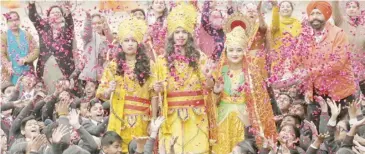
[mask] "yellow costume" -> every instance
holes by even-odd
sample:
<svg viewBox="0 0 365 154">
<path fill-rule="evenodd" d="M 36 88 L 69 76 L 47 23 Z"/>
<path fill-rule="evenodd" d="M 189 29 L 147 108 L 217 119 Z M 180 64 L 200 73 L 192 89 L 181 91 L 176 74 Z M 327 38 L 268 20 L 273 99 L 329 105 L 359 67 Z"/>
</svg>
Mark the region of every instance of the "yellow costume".
<svg viewBox="0 0 365 154">
<path fill-rule="evenodd" d="M 147 129 L 150 118 L 150 105 L 151 107 L 150 85 L 152 78 L 148 78 L 142 86 L 139 83 L 134 73 L 124 73 L 124 75 L 117 75 L 117 63 L 112 60 L 105 69 L 97 93 L 97 97 L 104 100 L 108 100 L 110 98 L 105 98 L 104 93 L 109 88 L 109 82 L 116 81 L 117 87 L 113 94 L 112 93 L 109 121 L 107 131 L 114 131 L 120 135 L 123 139 L 122 148 L 123 153 L 128 151 L 128 143 L 135 137 L 144 136 L 148 136 Z M 125 19 L 120 25 L 118 34 L 121 41 L 126 37 L 131 36 L 139 43 L 141 42 L 147 27 L 143 21 L 134 19 Z M 134 68 L 136 64 L 128 64 L 127 62 L 128 68 Z"/>
<path fill-rule="evenodd" d="M 293 45 L 295 45 L 295 38 L 298 37 L 301 32 L 301 22 L 295 18 L 289 17 L 280 17 L 279 12 L 279 8 L 276 6 L 273 7 L 272 18 L 271 37 L 270 41 L 273 53 L 272 55 L 271 74 L 273 75 L 277 75 L 279 78 L 287 72 L 291 72 L 295 70 L 293 63 L 294 63 L 293 59 L 294 54 Z"/>
<path fill-rule="evenodd" d="M 250 124 L 257 133 L 256 135 L 258 144 L 260 144 L 259 136 L 262 134 L 269 136 L 276 134 L 275 122 L 273 120 L 273 114 L 268 94 L 264 85 L 265 74 L 263 72 L 261 65 L 265 58 L 258 56 L 249 54 L 255 44 L 253 39 L 257 36 L 258 26 L 251 25 L 248 19 L 241 14 L 237 13 L 229 17 L 224 29 L 226 36 L 225 51 L 228 46 L 236 44 L 239 45 L 245 44 L 249 50 L 245 55 L 242 61 L 242 70 L 231 70 L 227 62 L 226 52 L 223 53 L 217 70 L 214 75 L 216 81 L 223 81 L 224 85 L 224 89 L 219 96 L 215 94 L 214 102 L 219 103 L 217 117 L 217 122 L 218 128 L 216 145 L 212 146 L 215 153 L 230 153 L 234 147 L 240 142 L 244 140 L 245 127 Z M 248 121 L 243 122 L 243 119 L 248 119 Z"/>
<path fill-rule="evenodd" d="M 200 60 L 196 63 L 198 64 L 197 68 L 190 67 L 188 62 L 176 59 L 172 62 L 175 69 L 172 72 L 168 67 L 166 58 L 161 56 L 157 60 L 153 72 L 156 81 L 165 81 L 164 91 L 163 95 L 162 114 L 167 118 L 163 125 L 160 140 L 165 140 L 166 142 L 165 149 L 169 152 L 170 147 L 169 142 L 172 136 L 178 137 L 177 142 L 174 147 L 175 153 L 186 153 L 190 152 L 195 153 L 209 153 L 209 144 L 208 140 L 209 136 L 208 123 L 208 118 L 205 109 L 206 102 L 203 87 L 203 85 L 206 79 L 204 75 L 201 71 L 201 67 L 206 63 L 206 57 L 201 51 Z M 194 6 L 183 3 L 179 5 L 170 12 L 168 18 L 168 33 L 171 34 L 179 27 L 181 27 L 188 32 L 192 34 L 197 16 Z M 172 75 L 173 72 L 176 75 Z"/>
</svg>

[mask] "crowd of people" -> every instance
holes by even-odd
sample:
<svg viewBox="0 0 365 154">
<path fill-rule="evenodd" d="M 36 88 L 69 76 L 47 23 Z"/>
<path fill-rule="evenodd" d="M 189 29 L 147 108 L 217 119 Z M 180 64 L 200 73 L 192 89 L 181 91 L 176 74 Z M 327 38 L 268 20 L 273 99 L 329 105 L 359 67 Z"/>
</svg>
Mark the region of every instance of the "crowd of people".
<svg viewBox="0 0 365 154">
<path fill-rule="evenodd" d="M 301 20 L 291 16 L 296 6 L 290 1 L 269 1 L 272 11 L 272 23 L 265 22 L 262 1 L 246 3 L 242 6 L 230 1 L 223 7 L 216 1 L 204 1 L 200 8 L 195 1 L 170 3 L 170 8 L 165 0 L 153 0 L 148 11 L 140 8 L 131 11 L 129 16 L 121 21 L 117 31 L 113 32 L 107 23 L 107 16 L 86 11 L 82 31 L 76 32 L 72 10 L 72 1 L 50 7 L 43 18 L 38 14 L 35 2 L 27 2 L 28 16 L 37 31 L 39 42 L 27 31 L 19 27 L 21 18 L 15 10 L 4 14 L 9 29 L 1 34 L 1 154 L 139 154 L 144 153 L 177 154 L 252 154 L 256 153 L 265 154 L 365 154 L 365 21 L 358 1 L 347 1 L 343 16 L 339 1 L 310 1 L 306 8 L 306 18 Z M 83 41 L 82 54 L 77 54 L 77 41 Z M 75 33 L 81 33 L 81 40 L 76 40 Z M 332 17 L 334 22 L 328 21 Z"/>
</svg>

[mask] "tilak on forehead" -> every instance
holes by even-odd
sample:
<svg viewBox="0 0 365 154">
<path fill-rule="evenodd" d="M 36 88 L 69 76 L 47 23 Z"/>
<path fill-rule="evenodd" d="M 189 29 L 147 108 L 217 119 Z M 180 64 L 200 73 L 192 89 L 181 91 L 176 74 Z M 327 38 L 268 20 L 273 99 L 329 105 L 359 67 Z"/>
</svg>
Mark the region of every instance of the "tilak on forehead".
<svg viewBox="0 0 365 154">
<path fill-rule="evenodd" d="M 138 18 L 126 18 L 128 19 L 124 19 L 119 26 L 118 33 L 119 40 L 122 41 L 127 37 L 131 36 L 132 37 L 139 43 L 141 43 L 143 39 L 144 35 L 147 31 L 147 26 L 145 22 L 145 21 L 137 19 Z"/>
<path fill-rule="evenodd" d="M 309 3 L 307 7 L 307 15 L 309 16 L 311 12 L 315 9 L 317 9 L 321 11 L 321 12 L 324 16 L 327 21 L 331 16 L 332 14 L 332 7 L 330 3 L 325 1 L 313 1 Z"/>
<path fill-rule="evenodd" d="M 171 35 L 176 29 L 180 27 L 190 33 L 193 33 L 197 19 L 198 15 L 196 8 L 191 4 L 181 3 L 174 8 L 172 10 L 169 14 L 167 18 L 167 22 L 168 26 L 167 25 L 168 31 L 168 35 Z"/>
</svg>

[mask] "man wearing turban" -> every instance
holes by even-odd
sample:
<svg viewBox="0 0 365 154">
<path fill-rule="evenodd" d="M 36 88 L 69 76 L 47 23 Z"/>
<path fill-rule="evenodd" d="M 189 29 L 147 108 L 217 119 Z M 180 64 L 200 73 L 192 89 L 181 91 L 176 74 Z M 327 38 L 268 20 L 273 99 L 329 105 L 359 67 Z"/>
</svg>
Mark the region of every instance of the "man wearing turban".
<svg viewBox="0 0 365 154">
<path fill-rule="evenodd" d="M 330 98 L 343 106 L 348 105 L 344 102 L 350 102 L 354 99 L 353 95 L 357 89 L 354 80 L 354 75 L 351 64 L 348 47 L 349 42 L 346 34 L 342 29 L 327 22 L 332 14 L 332 8 L 329 2 L 323 1 L 313 1 L 308 4 L 307 9 L 307 13 L 310 27 L 306 28 L 303 28 L 303 33 L 300 37 L 297 51 L 301 53 L 298 54 L 300 64 L 308 71 L 308 78 L 305 79 L 306 97 L 313 101 L 313 95 L 321 96 L 325 99 Z M 340 114 L 340 116 L 346 114 L 347 110 L 343 109 Z"/>
</svg>

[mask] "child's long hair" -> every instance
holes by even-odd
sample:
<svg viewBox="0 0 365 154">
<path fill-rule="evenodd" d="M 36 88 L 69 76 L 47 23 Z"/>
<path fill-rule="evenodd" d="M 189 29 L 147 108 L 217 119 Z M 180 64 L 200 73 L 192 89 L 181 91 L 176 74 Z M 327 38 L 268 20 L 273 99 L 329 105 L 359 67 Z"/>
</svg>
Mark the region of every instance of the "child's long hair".
<svg viewBox="0 0 365 154">
<path fill-rule="evenodd" d="M 139 44 L 137 49 L 136 60 L 137 60 L 135 65 L 134 72 L 135 77 L 137 78 L 140 85 L 140 86 L 144 86 L 143 85 L 148 78 L 149 78 L 151 74 L 150 67 L 150 61 L 146 53 L 145 47 L 141 44 Z M 123 76 L 124 74 L 126 57 L 125 56 L 125 52 L 119 52 L 117 56 L 117 75 Z"/>
</svg>

